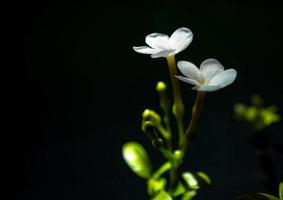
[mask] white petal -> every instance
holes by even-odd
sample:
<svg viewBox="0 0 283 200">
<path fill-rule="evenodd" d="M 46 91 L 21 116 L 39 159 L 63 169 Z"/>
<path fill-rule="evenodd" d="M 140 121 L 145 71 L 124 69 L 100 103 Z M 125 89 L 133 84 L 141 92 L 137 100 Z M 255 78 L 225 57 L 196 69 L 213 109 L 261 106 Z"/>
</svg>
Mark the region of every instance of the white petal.
<svg viewBox="0 0 283 200">
<path fill-rule="evenodd" d="M 187 78 L 183 76 L 175 76 L 176 78 L 187 83 L 192 84 L 198 86 L 200 86 L 200 84 L 196 81 L 192 79 Z"/>
<path fill-rule="evenodd" d="M 217 85 L 221 86 L 221 88 L 225 87 L 230 84 L 234 81 L 237 75 L 237 73 L 235 69 L 229 69 L 227 70 L 226 70 L 220 73 L 215 76 L 209 81 L 208 85 Z"/>
<path fill-rule="evenodd" d="M 222 66 L 220 62 L 215 59 L 208 59 L 204 61 L 203 61 L 200 66 L 200 70 L 205 80 L 205 82 L 209 82 L 210 81 L 212 77 L 221 72 L 224 71 L 224 67 Z"/>
<path fill-rule="evenodd" d="M 153 49 L 147 46 L 140 46 L 138 47 L 133 47 L 134 50 L 139 53 L 146 54 L 154 54 L 158 52 L 159 52 L 159 50 Z"/>
<path fill-rule="evenodd" d="M 202 86 L 196 86 L 192 88 L 193 90 L 204 91 L 210 92 L 215 91 L 221 88 L 221 87 L 217 85 L 218 86 L 212 85 L 206 85 Z"/>
<path fill-rule="evenodd" d="M 200 78 L 200 74 L 199 70 L 193 63 L 186 61 L 179 61 L 177 64 L 178 67 L 182 74 L 189 78 L 194 80 L 197 81 L 201 81 Z"/>
<path fill-rule="evenodd" d="M 151 55 L 152 58 L 166 57 L 170 55 L 171 55 L 171 53 L 175 52 L 172 50 L 160 50 L 156 53 Z"/>
<path fill-rule="evenodd" d="M 186 48 L 191 42 L 193 38 L 193 34 L 190 29 L 182 27 L 182 28 L 177 29 L 171 36 L 169 40 L 170 46 L 173 49 L 175 49 L 175 54 L 179 53 L 180 52 Z"/>
<path fill-rule="evenodd" d="M 154 33 L 147 35 L 145 41 L 150 47 L 161 50 L 170 49 L 169 44 L 169 37 L 167 35 L 159 33 Z"/>
</svg>

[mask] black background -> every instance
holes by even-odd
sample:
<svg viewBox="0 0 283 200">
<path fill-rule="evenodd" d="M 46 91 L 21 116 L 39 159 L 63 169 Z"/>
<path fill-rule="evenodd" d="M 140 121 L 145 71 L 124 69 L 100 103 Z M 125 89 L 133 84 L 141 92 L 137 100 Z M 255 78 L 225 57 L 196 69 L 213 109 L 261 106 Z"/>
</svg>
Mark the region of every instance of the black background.
<svg viewBox="0 0 283 200">
<path fill-rule="evenodd" d="M 234 68 L 239 72 L 235 82 L 227 88 L 207 95 L 201 119 L 197 140 L 193 143 L 184 165 L 184 170 L 196 171 L 203 170 L 211 176 L 214 184 L 211 188 L 200 192 L 196 199 L 233 199 L 237 195 L 265 190 L 255 177 L 260 167 L 256 159 L 254 150 L 247 142 L 249 132 L 247 126 L 234 121 L 232 107 L 235 102 L 249 102 L 250 94 L 257 93 L 263 96 L 267 105 L 278 104 L 282 116 L 283 105 L 282 86 L 283 8 L 281 0 L 259 1 L 223 1 L 211 2 L 182 0 L 170 1 L 166 0 L 138 1 L 94 1 L 76 3 L 59 1 L 55 2 L 45 1 L 22 2 L 13 6 L 12 16 L 13 44 L 13 76 L 12 80 L 13 106 L 13 143 L 17 151 L 14 161 L 17 199 L 64 199 L 68 200 L 115 199 L 147 199 L 144 181 L 136 177 L 127 167 L 121 157 L 121 147 L 126 141 L 135 140 L 143 144 L 152 155 L 152 160 L 158 164 L 162 162 L 162 158 L 140 131 L 141 112 L 148 107 L 158 110 L 158 97 L 154 89 L 156 82 L 162 80 L 169 83 L 168 73 L 165 58 L 153 59 L 146 55 L 137 54 L 131 47 L 144 45 L 144 39 L 147 34 L 154 32 L 170 34 L 176 29 L 183 26 L 191 29 L 194 34 L 194 40 L 188 48 L 176 56 L 177 60 L 189 60 L 198 65 L 206 58 L 216 58 L 227 68 Z M 181 83 L 182 91 L 187 107 L 186 121 L 188 121 L 195 94 L 188 85 Z M 272 141 L 282 141 L 282 122 L 268 128 L 268 134 Z M 273 154 L 274 168 L 279 179 L 283 179 L 282 155 Z"/>
</svg>

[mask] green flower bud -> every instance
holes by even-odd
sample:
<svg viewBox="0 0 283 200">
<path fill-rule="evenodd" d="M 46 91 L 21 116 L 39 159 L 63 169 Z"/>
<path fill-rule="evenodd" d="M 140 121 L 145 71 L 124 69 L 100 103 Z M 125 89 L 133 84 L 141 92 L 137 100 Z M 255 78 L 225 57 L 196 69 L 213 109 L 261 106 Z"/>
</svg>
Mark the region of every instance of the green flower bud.
<svg viewBox="0 0 283 200">
<path fill-rule="evenodd" d="M 135 142 L 129 142 L 125 144 L 124 144 L 122 149 L 123 157 L 127 164 L 131 169 L 134 173 L 143 178 L 149 178 L 151 175 L 151 163 L 147 154 L 144 148 L 139 143 Z"/>
<path fill-rule="evenodd" d="M 167 87 L 165 83 L 161 81 L 159 81 L 156 86 L 156 90 L 159 92 L 163 92 L 167 90 Z"/>
<path fill-rule="evenodd" d="M 161 126 L 161 118 L 155 111 L 148 109 L 147 109 L 143 112 L 142 117 L 143 117 L 142 124 L 142 128 L 141 126 L 142 131 L 146 131 L 146 130 L 145 126 L 146 122 L 150 121 L 155 127 L 157 127 Z"/>
</svg>

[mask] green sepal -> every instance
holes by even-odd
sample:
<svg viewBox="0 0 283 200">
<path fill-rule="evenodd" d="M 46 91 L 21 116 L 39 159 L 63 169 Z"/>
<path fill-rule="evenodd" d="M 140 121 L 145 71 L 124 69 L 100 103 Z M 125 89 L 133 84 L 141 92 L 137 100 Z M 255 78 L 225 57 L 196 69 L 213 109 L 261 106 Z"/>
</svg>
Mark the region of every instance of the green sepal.
<svg viewBox="0 0 283 200">
<path fill-rule="evenodd" d="M 124 144 L 122 148 L 122 151 L 123 157 L 127 164 L 131 169 L 134 173 L 141 177 L 146 179 L 150 177 L 151 175 L 151 163 L 149 158 L 144 148 L 139 143 L 135 142 L 129 142 L 125 144 Z"/>
<path fill-rule="evenodd" d="M 151 200 L 172 200 L 172 198 L 167 192 L 163 191 L 160 191 L 162 192 L 158 192 L 160 193 Z"/>
<path fill-rule="evenodd" d="M 237 200 L 280 200 L 279 198 L 269 194 L 263 193 L 255 193 L 253 194 L 249 194 L 242 196 L 237 197 Z"/>
</svg>

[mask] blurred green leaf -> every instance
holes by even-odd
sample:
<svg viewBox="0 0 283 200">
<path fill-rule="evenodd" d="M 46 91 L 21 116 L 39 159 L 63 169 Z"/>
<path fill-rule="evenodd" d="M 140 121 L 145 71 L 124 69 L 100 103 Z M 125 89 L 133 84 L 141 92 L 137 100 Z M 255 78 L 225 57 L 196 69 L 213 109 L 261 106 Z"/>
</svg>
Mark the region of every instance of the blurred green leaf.
<svg viewBox="0 0 283 200">
<path fill-rule="evenodd" d="M 183 179 L 187 185 L 188 188 L 194 190 L 198 190 L 198 189 L 206 187 L 211 185 L 211 180 L 209 176 L 204 172 L 200 171 L 199 171 L 195 173 L 188 172 L 184 172 L 182 175 Z"/>
<path fill-rule="evenodd" d="M 167 192 L 163 191 L 161 191 L 157 196 L 152 199 L 153 200 L 172 200 L 172 198 Z"/>
<path fill-rule="evenodd" d="M 263 193 L 253 193 L 255 194 L 250 194 L 238 197 L 236 198 L 239 200 L 280 200 L 280 199 L 276 197 L 269 194 Z"/>
<path fill-rule="evenodd" d="M 283 182 L 281 182 L 279 186 L 279 196 L 281 200 L 283 200 Z"/>
<path fill-rule="evenodd" d="M 179 182 L 175 190 L 173 195 L 174 197 L 184 194 L 186 191 L 186 189 L 184 185 L 180 182 Z"/>
<path fill-rule="evenodd" d="M 182 175 L 183 178 L 186 183 L 190 189 L 194 189 L 195 190 L 199 189 L 198 181 L 197 180 L 194 175 L 190 172 L 184 172 Z"/>
<path fill-rule="evenodd" d="M 257 107 L 263 107 L 264 103 L 264 102 L 263 98 L 259 95 L 258 94 L 255 94 L 251 95 L 251 104 Z"/>
<path fill-rule="evenodd" d="M 122 149 L 123 157 L 126 162 L 133 172 L 134 172 L 139 176 L 146 179 L 150 177 L 151 175 L 151 164 L 148 156 L 144 148 L 139 143 L 135 142 L 129 142 L 125 144 L 124 144 Z"/>
<path fill-rule="evenodd" d="M 281 116 L 277 113 L 278 109 L 276 105 L 265 107 L 264 104 L 263 100 L 261 96 L 254 94 L 256 95 L 252 95 L 251 100 L 251 105 L 247 105 L 240 103 L 235 104 L 234 106 L 234 110 L 235 116 L 238 120 L 242 120 L 246 121 L 252 126 L 254 130 L 260 131 L 274 123 L 278 122 L 281 120 Z"/>
<path fill-rule="evenodd" d="M 190 192 L 186 192 L 183 196 L 181 200 L 190 200 L 196 195 L 196 191 L 188 191 Z"/>
<path fill-rule="evenodd" d="M 166 184 L 166 180 L 165 178 L 153 179 L 155 178 L 150 178 L 148 181 L 147 186 L 148 194 L 152 196 L 156 194 L 162 190 L 165 189 Z"/>
<path fill-rule="evenodd" d="M 269 106 L 269 107 L 262 109 L 261 108 L 260 116 L 262 120 L 262 122 L 264 126 L 268 126 L 272 124 L 280 121 L 280 115 L 276 113 L 277 109 L 277 107 L 275 106 Z"/>
<path fill-rule="evenodd" d="M 247 105 L 240 103 L 236 103 L 234 106 L 234 113 L 237 115 L 235 116 L 241 119 L 245 116 L 245 113 L 247 109 Z"/>
<path fill-rule="evenodd" d="M 212 183 L 210 177 L 204 172 L 200 171 L 196 173 L 196 177 L 198 181 L 200 186 L 205 185 L 211 185 Z"/>
</svg>

